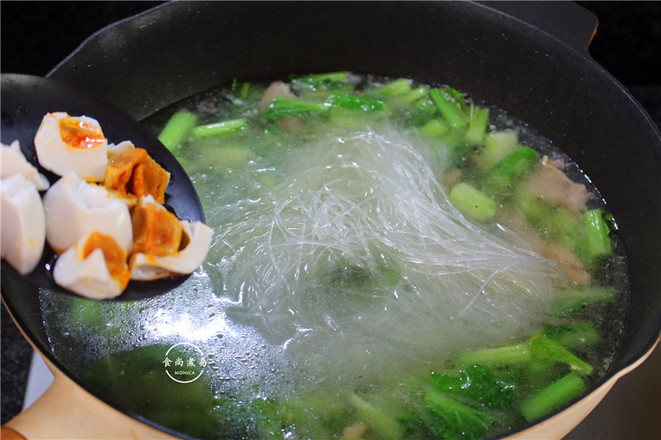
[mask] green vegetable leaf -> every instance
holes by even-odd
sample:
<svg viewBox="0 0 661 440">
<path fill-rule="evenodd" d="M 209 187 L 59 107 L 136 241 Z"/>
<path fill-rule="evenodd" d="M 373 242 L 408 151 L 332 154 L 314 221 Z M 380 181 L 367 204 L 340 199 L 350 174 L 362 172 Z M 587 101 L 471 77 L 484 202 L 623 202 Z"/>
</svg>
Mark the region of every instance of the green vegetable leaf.
<svg viewBox="0 0 661 440">
<path fill-rule="evenodd" d="M 380 111 L 384 109 L 384 104 L 382 101 L 351 94 L 341 93 L 332 93 L 329 97 L 328 102 L 330 105 L 354 110 L 360 110 L 368 112 L 373 111 Z"/>
<path fill-rule="evenodd" d="M 511 374 L 503 374 L 497 375 L 493 373 L 491 369 L 483 365 L 476 364 L 460 370 L 458 376 L 451 376 L 446 374 L 440 375 L 432 372 L 432 381 L 435 388 L 439 391 L 457 395 L 463 398 L 469 399 L 491 408 L 500 409 L 505 409 L 509 407 L 516 385 L 515 377 Z"/>
</svg>

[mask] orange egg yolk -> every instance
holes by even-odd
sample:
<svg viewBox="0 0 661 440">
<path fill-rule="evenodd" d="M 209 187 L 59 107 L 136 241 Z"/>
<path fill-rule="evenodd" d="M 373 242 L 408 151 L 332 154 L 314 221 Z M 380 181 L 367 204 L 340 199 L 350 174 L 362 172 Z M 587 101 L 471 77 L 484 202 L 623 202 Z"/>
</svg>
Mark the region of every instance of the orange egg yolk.
<svg viewBox="0 0 661 440">
<path fill-rule="evenodd" d="M 104 179 L 104 186 L 111 190 L 117 191 L 121 197 L 127 198 L 134 197 L 139 198 L 146 195 L 152 195 L 158 203 L 164 203 L 165 190 L 169 182 L 169 173 L 150 157 L 146 150 L 139 148 L 133 148 L 111 158 Z"/>
<path fill-rule="evenodd" d="M 107 141 L 100 127 L 95 125 L 90 124 L 82 120 L 68 116 L 65 118 L 59 118 L 58 123 L 61 139 L 68 145 L 74 148 L 90 149 L 108 142 Z"/>
<path fill-rule="evenodd" d="M 81 253 L 82 260 L 86 258 L 96 249 L 101 249 L 104 255 L 106 266 L 112 278 L 118 282 L 123 291 L 130 280 L 130 273 L 126 261 L 127 256 L 125 251 L 122 247 L 118 245 L 114 238 L 108 235 L 95 231 L 88 236 Z"/>
<path fill-rule="evenodd" d="M 148 255 L 157 256 L 173 255 L 180 250 L 184 233 L 180 222 L 176 216 L 162 207 L 149 203 L 139 203 L 133 210 L 132 216 L 133 232 L 133 242 L 132 253 L 143 253 Z"/>
</svg>

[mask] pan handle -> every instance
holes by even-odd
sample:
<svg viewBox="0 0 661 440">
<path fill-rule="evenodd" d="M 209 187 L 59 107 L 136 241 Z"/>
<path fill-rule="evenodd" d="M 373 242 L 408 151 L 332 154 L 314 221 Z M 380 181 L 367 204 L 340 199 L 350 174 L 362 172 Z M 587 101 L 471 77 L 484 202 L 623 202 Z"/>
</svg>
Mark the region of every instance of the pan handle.
<svg viewBox="0 0 661 440">
<path fill-rule="evenodd" d="M 46 363 L 54 376 L 53 382 L 44 394 L 28 408 L 2 426 L 2 439 L 16 439 L 75 438 L 114 439 L 126 438 L 141 439 L 173 439 L 166 434 L 143 424 L 106 404 L 89 393 L 53 366 L 46 358 Z"/>
<path fill-rule="evenodd" d="M 503 1 L 487 1 L 479 3 L 487 7 L 498 11 L 524 22 L 549 34 L 584 55 L 589 56 L 588 47 L 597 31 L 599 20 L 593 13 L 571 1 L 545 1 L 535 2 Z"/>
<path fill-rule="evenodd" d="M 0 429 L 0 438 L 4 439 L 5 440 L 27 440 L 26 438 L 19 433 L 13 429 L 3 425 Z"/>
</svg>

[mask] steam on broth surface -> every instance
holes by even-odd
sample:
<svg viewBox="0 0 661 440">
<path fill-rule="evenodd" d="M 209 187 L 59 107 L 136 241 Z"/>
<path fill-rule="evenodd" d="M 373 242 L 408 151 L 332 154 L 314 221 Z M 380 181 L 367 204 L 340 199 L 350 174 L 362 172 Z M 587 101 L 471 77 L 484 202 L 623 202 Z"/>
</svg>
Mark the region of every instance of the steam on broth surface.
<svg viewBox="0 0 661 440">
<path fill-rule="evenodd" d="M 215 236 L 205 266 L 175 292 L 138 303 L 96 303 L 41 293 L 44 314 L 55 353 L 62 358 L 76 358 L 86 380 L 145 417 L 194 436 L 240 438 L 479 438 L 506 432 L 562 406 L 605 373 L 615 349 L 622 318 L 616 313 L 626 287 L 623 257 L 616 252 L 615 226 L 596 190 L 566 155 L 497 109 L 478 106 L 452 87 L 434 87 L 405 80 L 336 72 L 265 84 L 241 82 L 194 97 L 165 110 L 147 121 L 171 149 L 194 181 Z M 191 396 L 178 398 L 162 364 L 169 346 L 185 341 L 197 345 L 206 356 L 202 377 L 187 389 Z M 65 353 L 65 343 L 94 331 L 98 343 Z M 140 390 L 138 394 L 122 392 L 127 387 Z"/>
</svg>

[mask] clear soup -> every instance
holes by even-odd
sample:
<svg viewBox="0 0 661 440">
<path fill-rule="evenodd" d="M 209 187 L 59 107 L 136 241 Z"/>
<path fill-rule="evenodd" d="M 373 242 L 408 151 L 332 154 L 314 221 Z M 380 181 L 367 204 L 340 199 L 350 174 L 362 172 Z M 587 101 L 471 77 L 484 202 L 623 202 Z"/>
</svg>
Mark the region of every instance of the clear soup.
<svg viewBox="0 0 661 440">
<path fill-rule="evenodd" d="M 617 241 L 617 227 L 598 191 L 570 158 L 523 123 L 449 86 L 421 84 L 409 79 L 335 72 L 269 82 L 238 82 L 177 103 L 146 121 L 184 166 L 194 182 L 215 235 L 205 263 L 186 283 L 171 293 L 135 303 L 102 303 L 41 292 L 43 310 L 54 353 L 78 368 L 85 382 L 122 406 L 160 424 L 197 438 L 443 438 L 476 439 L 502 434 L 532 422 L 580 396 L 607 371 L 618 344 L 627 287 L 625 261 Z"/>
</svg>

